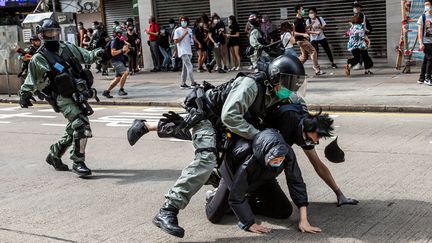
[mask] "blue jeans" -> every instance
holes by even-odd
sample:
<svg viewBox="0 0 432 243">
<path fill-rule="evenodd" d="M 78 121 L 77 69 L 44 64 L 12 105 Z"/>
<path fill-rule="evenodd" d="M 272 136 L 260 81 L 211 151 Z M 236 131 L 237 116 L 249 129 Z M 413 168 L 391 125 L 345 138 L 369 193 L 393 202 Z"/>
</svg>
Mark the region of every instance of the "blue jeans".
<svg viewBox="0 0 432 243">
<path fill-rule="evenodd" d="M 161 53 L 164 58 L 163 60 L 162 67 L 167 68 L 169 64 L 170 59 L 170 55 L 164 47 L 163 49 L 160 45 L 159 48 L 159 49 Z"/>
<path fill-rule="evenodd" d="M 299 57 L 298 56 L 296 52 L 293 48 L 285 48 L 284 56 L 285 55 L 291 55 L 295 57 Z"/>
</svg>

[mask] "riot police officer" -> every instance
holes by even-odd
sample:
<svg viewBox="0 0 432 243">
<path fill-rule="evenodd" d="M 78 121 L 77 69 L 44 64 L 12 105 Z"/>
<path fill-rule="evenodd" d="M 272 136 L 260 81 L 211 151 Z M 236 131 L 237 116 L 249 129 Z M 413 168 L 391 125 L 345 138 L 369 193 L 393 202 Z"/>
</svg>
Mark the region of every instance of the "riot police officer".
<svg viewBox="0 0 432 243">
<path fill-rule="evenodd" d="M 39 50 L 32 58 L 29 64 L 28 75 L 19 92 L 20 98 L 20 105 L 23 109 L 33 105 L 31 100 L 35 101 L 32 95 L 33 91 L 39 98 L 43 98 L 51 104 L 56 112 L 61 112 L 68 121 L 66 128 L 66 132 L 60 139 L 60 140 L 51 146 L 46 162 L 54 167 L 58 171 L 65 171 L 69 170 L 68 166 L 63 163 L 61 159 L 62 155 L 72 146 L 71 155 L 70 157 L 73 162 L 72 171 L 80 176 L 86 176 L 91 175 L 91 170 L 85 165 L 85 149 L 88 137 L 92 137 L 88 116 L 94 112 L 88 104 L 87 100 L 95 95 L 95 90 L 91 89 L 93 78 L 90 71 L 81 68 L 81 64 L 88 64 L 93 62 L 102 56 L 104 51 L 101 49 L 97 49 L 90 52 L 73 44 L 59 41 L 60 32 L 61 30 L 59 24 L 54 20 L 47 18 L 40 21 L 36 29 L 42 44 Z"/>
<path fill-rule="evenodd" d="M 22 66 L 21 71 L 18 75 L 19 78 L 22 78 L 22 80 L 25 80 L 27 76 L 29 63 L 32 57 L 37 51 L 41 44 L 41 42 L 38 36 L 37 35 L 33 35 L 30 39 L 31 45 L 26 48 L 23 51 L 20 47 L 17 51 L 20 55 L 20 59 L 22 60 Z"/>
<path fill-rule="evenodd" d="M 192 129 L 192 141 L 195 148 L 195 160 L 183 170 L 181 176 L 165 196 L 166 200 L 159 212 L 153 219 L 154 224 L 166 232 L 178 237 L 184 237 L 184 229 L 178 225 L 177 215 L 180 209 L 184 209 L 192 197 L 206 182 L 217 163 L 218 152 L 216 135 L 220 133 L 220 129 L 226 128 L 235 135 L 251 140 L 259 133 L 259 120 L 264 118 L 269 107 L 279 102 L 296 103 L 304 103 L 302 99 L 293 93 L 302 89 L 305 79 L 305 71 L 303 66 L 296 57 L 282 56 L 270 62 L 260 62 L 259 72 L 255 74 L 239 75 L 236 79 L 217 87 L 209 88 L 197 88 L 195 93 L 186 98 L 185 104 L 190 115 L 185 119 L 186 127 Z M 150 131 L 158 130 L 159 137 L 168 131 L 175 131 L 174 127 L 169 129 L 166 125 L 179 123 L 168 118 L 161 127 L 161 121 L 158 125 L 140 121 L 135 121 L 128 134 L 129 143 L 133 144 L 144 134 Z M 204 89 L 202 96 L 199 89 Z"/>
</svg>

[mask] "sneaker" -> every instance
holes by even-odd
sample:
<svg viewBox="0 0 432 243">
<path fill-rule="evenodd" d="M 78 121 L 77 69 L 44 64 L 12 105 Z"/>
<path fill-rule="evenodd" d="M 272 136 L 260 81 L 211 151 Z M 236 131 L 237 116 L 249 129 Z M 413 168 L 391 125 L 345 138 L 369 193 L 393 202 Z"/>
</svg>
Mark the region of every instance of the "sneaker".
<svg viewBox="0 0 432 243">
<path fill-rule="evenodd" d="M 332 68 L 337 69 L 338 68 L 336 64 L 334 63 L 332 63 L 331 66 Z"/>
<path fill-rule="evenodd" d="M 318 76 L 326 74 L 327 73 L 321 70 L 317 72 L 316 71 L 315 75 Z"/>
<path fill-rule="evenodd" d="M 129 94 L 126 92 L 125 91 L 122 87 L 120 90 L 119 88 L 118 95 L 121 96 L 125 96 Z"/>
<path fill-rule="evenodd" d="M 179 86 L 183 89 L 189 88 L 191 87 L 186 84 L 182 84 Z"/>
<path fill-rule="evenodd" d="M 235 68 L 235 71 L 239 71 L 240 70 L 240 66 L 239 66 Z"/>
<path fill-rule="evenodd" d="M 209 73 L 211 73 L 213 68 L 214 67 L 210 64 L 206 64 L 206 68 Z"/>
<path fill-rule="evenodd" d="M 205 195 L 206 197 L 206 201 L 207 203 L 214 197 L 216 193 L 218 188 L 213 189 L 215 190 L 210 190 L 206 191 Z"/>
<path fill-rule="evenodd" d="M 429 85 L 427 86 L 432 86 L 432 80 L 430 79 L 426 79 L 424 82 L 424 84 Z"/>
<path fill-rule="evenodd" d="M 106 90 L 104 91 L 103 91 L 102 95 L 107 98 L 112 98 L 114 97 L 110 95 L 110 91 Z"/>
<path fill-rule="evenodd" d="M 227 72 L 222 69 L 220 67 L 218 70 L 218 73 L 225 73 Z"/>
<path fill-rule="evenodd" d="M 199 84 L 195 82 L 192 82 L 191 84 L 191 88 L 195 88 L 195 87 L 199 86 Z"/>
<path fill-rule="evenodd" d="M 371 75 L 374 73 L 369 70 L 366 70 L 365 73 L 365 75 Z"/>
<path fill-rule="evenodd" d="M 103 72 L 101 70 L 97 70 L 96 73 L 98 73 Z"/>
<path fill-rule="evenodd" d="M 425 79 L 419 78 L 421 79 L 417 80 L 418 85 L 419 84 L 423 84 L 425 81 Z"/>
<path fill-rule="evenodd" d="M 235 71 L 236 69 L 236 67 L 234 67 L 229 70 L 231 71 Z"/>
<path fill-rule="evenodd" d="M 230 71 L 230 69 L 226 66 L 224 66 L 223 70 L 226 71 Z"/>
<path fill-rule="evenodd" d="M 248 70 L 250 70 L 254 69 L 254 66 L 252 65 L 248 67 Z"/>
<path fill-rule="evenodd" d="M 102 76 L 109 76 L 108 72 L 107 71 L 103 71 L 102 74 Z"/>
<path fill-rule="evenodd" d="M 350 76 L 350 69 L 349 65 L 346 65 L 345 68 L 345 72 L 346 76 Z"/>
<path fill-rule="evenodd" d="M 359 63 L 352 67 L 353 70 L 358 70 L 362 69 L 362 65 Z"/>
</svg>

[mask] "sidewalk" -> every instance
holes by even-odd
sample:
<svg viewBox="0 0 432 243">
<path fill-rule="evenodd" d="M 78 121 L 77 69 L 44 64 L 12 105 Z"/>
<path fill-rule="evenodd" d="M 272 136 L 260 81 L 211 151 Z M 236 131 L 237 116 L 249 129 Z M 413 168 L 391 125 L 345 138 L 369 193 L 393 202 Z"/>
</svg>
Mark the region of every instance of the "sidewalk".
<svg viewBox="0 0 432 243">
<path fill-rule="evenodd" d="M 418 70 L 413 69 L 414 74 L 404 74 L 391 68 L 380 68 L 374 69 L 374 76 L 365 76 L 361 70 L 353 70 L 351 77 L 346 77 L 342 68 L 335 69 L 324 69 L 328 74 L 318 77 L 309 77 L 307 93 L 305 100 L 312 109 L 322 108 L 329 111 L 358 111 L 381 112 L 414 112 L 427 113 L 432 112 L 432 86 L 422 85 L 417 84 Z M 95 73 L 95 88 L 98 90 L 102 105 L 134 105 L 167 106 L 179 106 L 183 101 L 189 90 L 183 90 L 179 88 L 180 82 L 180 72 L 152 73 L 137 73 L 129 77 L 124 89 L 130 94 L 125 97 L 119 97 L 117 93 L 118 87 L 111 92 L 113 99 L 107 99 L 100 94 L 105 90 L 114 76 L 105 77 Z M 207 81 L 216 85 L 227 81 L 236 76 L 237 72 L 230 72 L 225 74 L 211 73 L 195 73 L 194 75 L 197 82 Z M 15 103 L 19 100 L 16 95 L 9 97 L 5 95 L 0 95 L 0 102 L 7 103 L 11 102 Z M 313 69 L 307 69 L 307 74 L 313 74 Z"/>
</svg>

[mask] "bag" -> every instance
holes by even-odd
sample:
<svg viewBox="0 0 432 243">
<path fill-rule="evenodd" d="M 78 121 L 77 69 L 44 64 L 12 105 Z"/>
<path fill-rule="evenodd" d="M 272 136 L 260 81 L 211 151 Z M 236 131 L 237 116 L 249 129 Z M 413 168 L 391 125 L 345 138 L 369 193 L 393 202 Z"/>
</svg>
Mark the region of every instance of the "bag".
<svg viewBox="0 0 432 243">
<path fill-rule="evenodd" d="M 367 34 L 371 34 L 373 29 L 372 25 L 371 24 L 364 14 L 363 15 L 363 23 L 366 28 L 366 30 Z"/>
<path fill-rule="evenodd" d="M 111 50 L 111 46 L 112 40 L 110 41 L 106 44 L 104 49 L 105 51 L 105 58 L 106 60 L 110 60 L 112 57 Z"/>
</svg>

